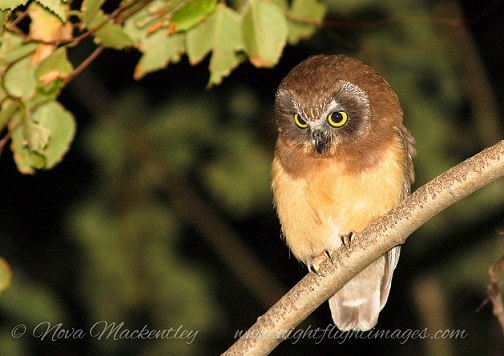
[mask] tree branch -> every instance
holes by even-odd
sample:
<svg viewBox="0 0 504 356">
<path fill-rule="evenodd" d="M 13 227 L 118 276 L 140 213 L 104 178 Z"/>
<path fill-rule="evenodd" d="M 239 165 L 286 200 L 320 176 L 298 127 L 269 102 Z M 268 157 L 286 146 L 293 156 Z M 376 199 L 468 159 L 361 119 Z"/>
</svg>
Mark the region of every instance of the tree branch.
<svg viewBox="0 0 504 356">
<path fill-rule="evenodd" d="M 327 263 L 323 264 L 320 270 L 322 277 L 312 273 L 308 274 L 270 309 L 238 340 L 224 354 L 256 355 L 269 353 L 302 321 L 353 277 L 393 247 L 404 243 L 409 235 L 437 214 L 449 206 L 500 177 L 504 176 L 504 140 L 503 140 L 452 168 L 418 189 L 398 206 L 383 216 L 374 224 L 352 239 L 352 243 L 348 249 L 343 247 L 334 253 L 333 264 Z"/>
</svg>

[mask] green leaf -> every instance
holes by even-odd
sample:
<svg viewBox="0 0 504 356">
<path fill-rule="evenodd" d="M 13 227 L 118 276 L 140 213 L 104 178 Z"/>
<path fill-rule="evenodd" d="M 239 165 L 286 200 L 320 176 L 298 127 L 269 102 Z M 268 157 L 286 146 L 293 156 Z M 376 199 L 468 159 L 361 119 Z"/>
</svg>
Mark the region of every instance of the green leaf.
<svg viewBox="0 0 504 356">
<path fill-rule="evenodd" d="M 20 172 L 26 174 L 31 174 L 35 173 L 35 169 L 50 169 L 60 162 L 66 152 L 67 152 L 75 134 L 75 121 L 72 114 L 66 110 L 58 103 L 53 100 L 42 105 L 33 113 L 32 117 L 26 116 L 19 112 L 15 114 L 13 119 L 9 122 L 9 129 L 12 134 L 12 140 L 11 149 L 14 154 L 14 159 Z"/>
<path fill-rule="evenodd" d="M 2 35 L 4 31 L 4 29 L 5 21 L 9 12 L 10 11 L 6 10 L 4 11 L 0 11 L 0 35 Z"/>
<path fill-rule="evenodd" d="M 276 64 L 279 59 L 286 42 L 288 32 L 287 25 L 287 21 L 282 10 L 275 4 L 260 0 L 250 0 L 248 8 L 244 14 L 242 23 L 244 44 L 251 63 L 257 67 L 270 67 Z"/>
<path fill-rule="evenodd" d="M 143 36 L 147 33 L 153 33 L 157 29 L 166 28 L 172 15 L 185 4 L 189 0 L 172 0 L 168 1 L 162 0 L 153 0 L 148 6 L 144 7 L 134 15 L 126 19 L 125 23 L 125 27 L 127 27 L 129 23 L 133 22 L 138 29 L 142 29 Z M 132 32 L 127 32 L 133 37 Z"/>
<path fill-rule="evenodd" d="M 0 132 L 4 128 L 13 116 L 18 109 L 18 104 L 16 101 L 9 98 L 5 98 L 2 102 L 2 103 L 0 107 Z"/>
<path fill-rule="evenodd" d="M 316 0 L 294 0 L 291 7 L 289 14 L 291 18 L 288 22 L 288 27 L 289 31 L 288 40 L 290 44 L 297 44 L 300 40 L 308 38 L 318 29 L 316 23 L 321 23 L 327 11 L 327 6 Z M 302 23 L 303 20 L 311 22 L 312 23 Z"/>
<path fill-rule="evenodd" d="M 30 166 L 36 169 L 42 169 L 46 163 L 46 161 L 45 156 L 36 151 L 32 151 L 30 154 L 30 158 L 29 162 Z"/>
<path fill-rule="evenodd" d="M 61 47 L 52 53 L 41 62 L 40 62 L 35 71 L 35 76 L 38 81 L 40 81 L 43 86 L 46 86 L 55 81 L 64 79 L 68 76 L 73 72 L 73 67 L 67 57 L 67 52 L 66 47 Z"/>
<path fill-rule="evenodd" d="M 16 97 L 27 99 L 33 96 L 35 92 L 36 82 L 34 75 L 35 67 L 30 65 L 31 57 L 27 57 L 15 63 L 6 73 L 4 79 L 4 86 L 9 95 Z"/>
<path fill-rule="evenodd" d="M 218 4 L 215 10 L 204 22 L 187 32 L 187 52 L 190 62 L 194 65 L 201 61 L 210 51 L 213 51 L 209 67 L 211 74 L 209 84 L 220 84 L 223 77 L 229 75 L 232 70 L 241 62 L 241 56 L 236 53 L 238 50 L 243 49 L 241 25 L 241 18 L 239 14 L 222 4 Z"/>
<path fill-rule="evenodd" d="M 1 257 L 0 258 L 0 292 L 4 291 L 9 285 L 11 281 L 12 277 L 12 272 L 9 265 L 5 259 Z"/>
<path fill-rule="evenodd" d="M 66 14 L 68 6 L 63 2 L 60 0 L 35 0 L 40 4 L 45 8 L 46 8 L 56 15 L 62 22 L 66 22 L 66 18 L 67 16 Z"/>
<path fill-rule="evenodd" d="M 3 10 L 12 9 L 12 10 L 18 7 L 19 6 L 24 5 L 29 1 L 27 0 L 0 0 L 0 9 Z"/>
<path fill-rule="evenodd" d="M 43 151 L 45 158 L 45 162 L 44 169 L 50 169 L 60 162 L 63 157 L 68 150 L 75 135 L 76 127 L 75 120 L 72 113 L 64 109 L 60 103 L 53 101 L 43 105 L 36 110 L 33 115 L 33 121 L 37 122 L 44 128 L 50 132 L 50 137 L 48 142 Z"/>
<path fill-rule="evenodd" d="M 84 0 L 82 3 L 81 9 L 82 13 L 82 19 L 81 26 L 86 27 L 87 27 L 89 23 L 97 13 L 99 11 L 105 0 Z"/>
<path fill-rule="evenodd" d="M 2 42 L 0 48 L 0 65 L 6 65 L 6 64 L 14 61 L 31 52 L 35 52 L 37 45 L 36 43 L 26 43 L 20 36 L 16 35 L 7 32 L 2 35 Z"/>
<path fill-rule="evenodd" d="M 107 47 L 110 47 L 116 49 L 122 49 L 126 47 L 131 47 L 134 43 L 133 41 L 124 30 L 122 26 L 115 24 L 112 20 L 108 20 L 104 25 L 94 32 L 95 40 L 96 44 L 102 44 Z M 87 28 L 92 29 L 107 20 L 107 18 L 102 10 L 98 10 L 89 22 Z"/>
<path fill-rule="evenodd" d="M 30 150 L 27 143 L 22 125 L 24 118 L 22 113 L 18 111 L 13 117 L 9 123 L 9 130 L 11 133 L 11 150 L 13 153 L 13 157 L 17 167 L 20 172 L 24 174 L 34 174 L 35 171 L 30 161 Z"/>
<path fill-rule="evenodd" d="M 165 31 L 157 31 L 151 34 L 147 34 L 149 22 L 145 20 L 147 15 L 144 11 L 139 13 L 126 20 L 124 29 L 127 34 L 132 38 L 135 43 L 135 47 L 143 54 L 135 69 L 134 78 L 139 79 L 149 73 L 166 67 L 170 63 L 174 63 L 178 62 L 185 51 L 184 33 L 168 35 Z M 158 7 L 155 11 L 162 11 Z"/>
<path fill-rule="evenodd" d="M 23 128 L 25 129 L 25 138 L 27 142 L 29 150 L 37 152 L 43 153 L 44 149 L 47 145 L 51 134 L 50 130 L 49 130 L 38 123 L 33 121 L 34 120 L 27 119 L 25 124 Z"/>
<path fill-rule="evenodd" d="M 170 33 L 187 31 L 205 19 L 205 17 L 213 11 L 215 10 L 216 0 L 193 0 L 188 2 L 181 8 L 175 12 L 170 20 L 169 31 Z"/>
<path fill-rule="evenodd" d="M 270 2 L 274 4 L 279 7 L 282 11 L 287 11 L 288 9 L 288 4 L 287 0 L 271 0 Z"/>
<path fill-rule="evenodd" d="M 166 67 L 170 62 L 175 63 L 179 61 L 183 52 L 185 51 L 184 40 L 184 34 L 176 34 L 168 35 L 163 31 L 158 31 L 147 37 L 140 43 L 136 46 L 143 54 L 135 69 L 134 78 L 138 80 L 146 74 Z"/>
</svg>

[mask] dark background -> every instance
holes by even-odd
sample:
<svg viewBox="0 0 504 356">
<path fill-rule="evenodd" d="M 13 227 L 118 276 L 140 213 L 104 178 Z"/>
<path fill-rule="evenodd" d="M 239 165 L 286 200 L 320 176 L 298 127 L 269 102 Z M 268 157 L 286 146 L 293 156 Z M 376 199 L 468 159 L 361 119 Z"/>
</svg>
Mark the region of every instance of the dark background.
<svg viewBox="0 0 504 356">
<path fill-rule="evenodd" d="M 405 110 L 405 124 L 417 139 L 416 188 L 453 165 L 503 137 L 504 10 L 502 1 L 459 1 L 465 26 L 444 26 L 436 20 L 457 15 L 444 12 L 439 1 L 423 3 L 422 12 L 415 8 L 397 13 L 377 2 L 340 12 L 334 4 L 322 29 L 311 39 L 286 48 L 277 67 L 259 70 L 245 61 L 219 86 L 207 90 L 208 60 L 192 68 L 186 58 L 137 82 L 131 78 L 140 54 L 134 51 L 118 52 L 107 50 L 63 91 L 59 100 L 75 115 L 79 127 L 72 147 L 63 162 L 50 171 L 26 177 L 18 173 L 9 150 L 0 157 L 0 255 L 7 260 L 13 271 L 13 285 L 0 296 L 0 326 L 5 344 L 13 353 L 56 354 L 129 354 L 163 352 L 169 354 L 218 354 L 234 343 L 234 331 L 250 327 L 278 298 L 304 276 L 307 269 L 295 260 L 279 237 L 280 228 L 268 194 L 249 199 L 239 213 L 208 185 L 198 169 L 226 159 L 236 160 L 211 139 L 196 148 L 191 163 L 179 168 L 175 159 L 167 172 L 162 169 L 174 152 L 161 145 L 165 153 L 159 155 L 136 153 L 131 146 L 150 140 L 144 129 L 166 107 L 187 107 L 203 101 L 212 111 L 186 122 L 196 128 L 211 119 L 218 135 L 225 136 L 225 132 L 244 132 L 257 149 L 271 159 L 276 135 L 272 110 L 276 86 L 292 67 L 312 54 L 344 53 L 360 58 L 380 71 L 396 90 Z M 460 202 L 414 234 L 403 249 L 387 305 L 380 315 L 377 330 L 419 330 L 437 328 L 467 331 L 465 339 L 367 340 L 315 340 L 307 335 L 294 344 L 291 339 L 282 343 L 272 354 L 370 354 L 428 354 L 447 351 L 457 354 L 498 354 L 503 349 L 502 336 L 489 304 L 476 313 L 476 309 L 486 297 L 486 269 L 504 253 L 504 245 L 497 232 L 504 229 L 503 185 L 500 181 L 466 202 Z M 119 275 L 135 274 L 134 300 L 119 299 L 113 303 L 114 287 L 106 294 L 107 285 L 93 286 L 94 280 L 103 282 L 96 253 L 79 236 L 86 228 L 83 210 L 106 212 L 103 226 L 128 226 L 130 207 L 141 215 L 147 200 L 141 188 L 156 182 L 147 195 L 156 202 L 156 207 L 165 207 L 177 237 L 174 242 L 155 240 L 174 257 L 166 279 L 180 282 L 194 279 L 195 283 L 177 297 L 189 305 L 179 307 L 174 301 L 164 305 L 148 295 L 157 293 L 156 279 L 140 273 L 142 265 L 153 262 L 148 253 L 133 257 L 115 271 Z M 159 340 L 154 348 L 142 340 L 103 342 L 92 338 L 43 340 L 27 336 L 14 340 L 8 338 L 13 327 L 23 322 L 30 329 L 48 315 L 68 328 L 88 330 L 98 320 L 125 321 L 130 329 L 177 327 L 182 324 L 201 330 L 192 345 L 186 347 L 178 340 Z M 252 256 L 274 279 L 277 289 L 255 293 L 246 286 L 217 247 L 223 243 L 204 234 L 198 221 L 199 201 L 217 227 L 223 225 L 247 255 L 230 256 L 239 263 Z M 468 62 L 476 60 L 496 105 L 481 116 L 471 75 Z M 129 249 L 144 249 L 154 240 L 144 239 L 141 228 L 136 242 L 113 241 L 108 253 L 111 261 Z M 323 328 L 332 323 L 326 302 L 300 328 L 304 330 Z M 177 185 L 182 193 L 187 186 L 196 197 L 193 216 L 184 216 L 183 202 L 169 186 Z M 422 45 L 410 40 L 404 27 L 433 28 L 433 34 Z M 160 177 L 141 183 L 145 161 L 161 162 Z M 74 64 L 82 60 L 94 46 L 86 42 L 72 53 Z M 245 278 L 269 285 L 258 270 L 250 270 Z M 110 164 L 113 154 L 101 154 L 107 150 L 121 150 L 122 163 Z M 249 105 L 238 123 L 234 116 L 242 100 Z M 408 75 L 417 78 L 415 88 L 401 86 Z M 395 19 L 378 26 L 359 26 L 383 19 Z M 100 308 L 115 308 L 121 304 L 121 312 L 100 312 Z M 155 324 L 160 313 L 172 322 Z M 426 100 L 414 96 L 415 89 L 425 93 Z M 144 224 L 138 216 L 140 226 L 157 223 L 149 217 Z M 170 293 L 185 290 L 175 284 Z M 441 108 L 437 116 L 426 109 Z M 379 42 L 387 36 L 394 39 L 389 43 Z M 440 56 L 445 58 L 446 65 L 438 66 Z M 118 285 L 121 294 L 129 286 Z M 268 186 L 267 176 L 259 184 Z M 106 319 L 113 314 L 120 319 Z M 105 294 L 91 295 L 98 290 Z"/>
</svg>

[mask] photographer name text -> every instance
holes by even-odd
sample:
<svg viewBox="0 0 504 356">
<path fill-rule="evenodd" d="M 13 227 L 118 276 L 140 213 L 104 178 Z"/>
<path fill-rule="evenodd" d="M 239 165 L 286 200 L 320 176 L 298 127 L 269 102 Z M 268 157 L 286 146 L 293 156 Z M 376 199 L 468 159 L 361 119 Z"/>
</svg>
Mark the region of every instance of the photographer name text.
<svg viewBox="0 0 504 356">
<path fill-rule="evenodd" d="M 64 339 L 82 339 L 86 337 L 91 337 L 100 340 L 104 339 L 109 340 L 123 340 L 125 339 L 136 340 L 169 339 L 176 340 L 183 340 L 188 344 L 192 344 L 199 331 L 186 329 L 182 325 L 165 329 L 150 329 L 146 324 L 140 329 L 132 329 L 126 328 L 124 322 L 119 323 L 104 321 L 99 321 L 93 324 L 87 331 L 79 328 L 66 328 L 63 323 L 53 324 L 47 321 L 44 321 L 34 326 L 30 334 L 35 338 L 42 340 L 58 341 Z M 13 338 L 19 338 L 27 334 L 28 328 L 25 324 L 18 324 L 12 329 L 11 334 Z"/>
</svg>

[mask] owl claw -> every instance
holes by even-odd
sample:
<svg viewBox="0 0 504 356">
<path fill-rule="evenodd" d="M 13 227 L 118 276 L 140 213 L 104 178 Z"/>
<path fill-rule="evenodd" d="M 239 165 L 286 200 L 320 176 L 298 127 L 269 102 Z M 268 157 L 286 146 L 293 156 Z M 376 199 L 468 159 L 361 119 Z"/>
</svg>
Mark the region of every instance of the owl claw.
<svg viewBox="0 0 504 356">
<path fill-rule="evenodd" d="M 347 234 L 345 234 L 340 236 L 342 243 L 347 249 L 350 248 L 351 241 L 353 237 L 354 233 L 355 232 L 351 231 Z"/>
<path fill-rule="evenodd" d="M 333 261 L 332 256 L 329 250 L 324 250 L 324 253 L 325 255 L 332 264 Z"/>
<path fill-rule="evenodd" d="M 317 256 L 310 262 L 309 267 L 310 270 L 320 276 L 322 275 L 319 271 L 321 264 L 327 260 L 332 263 L 333 262 L 331 253 L 327 250 L 324 250 L 323 253 Z"/>
</svg>

